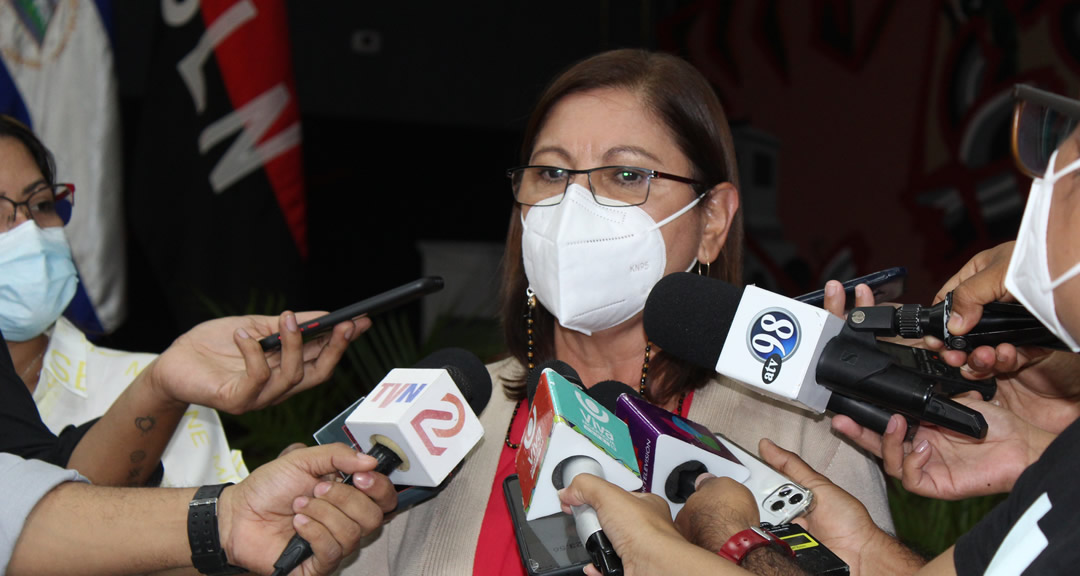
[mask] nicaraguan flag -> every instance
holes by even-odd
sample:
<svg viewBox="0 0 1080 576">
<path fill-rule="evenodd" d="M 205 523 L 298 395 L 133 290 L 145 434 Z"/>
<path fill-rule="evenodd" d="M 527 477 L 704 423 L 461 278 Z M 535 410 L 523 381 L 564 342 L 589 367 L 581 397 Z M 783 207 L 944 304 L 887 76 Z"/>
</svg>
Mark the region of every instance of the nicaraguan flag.
<svg viewBox="0 0 1080 576">
<path fill-rule="evenodd" d="M 120 127 L 111 35 L 111 1 L 107 0 L 0 0 L 0 112 L 14 116 L 29 125 L 55 155 L 58 182 L 74 182 L 77 192 L 73 216 L 66 230 L 81 280 L 79 290 L 66 315 L 91 335 L 113 331 L 125 318 L 126 277 L 125 230 L 122 207 Z"/>
</svg>

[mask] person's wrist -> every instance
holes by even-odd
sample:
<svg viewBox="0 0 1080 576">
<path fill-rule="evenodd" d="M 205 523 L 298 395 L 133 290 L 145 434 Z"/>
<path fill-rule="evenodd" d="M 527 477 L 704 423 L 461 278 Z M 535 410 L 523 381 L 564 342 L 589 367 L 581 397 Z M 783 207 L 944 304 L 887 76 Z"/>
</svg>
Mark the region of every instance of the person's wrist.
<svg viewBox="0 0 1080 576">
<path fill-rule="evenodd" d="M 1057 436 L 1047 431 L 1035 426 L 1028 426 L 1027 457 L 1026 469 L 1039 460 L 1044 452 Z M 1007 488 L 1010 492 L 1017 478 L 1012 478 L 1012 480 Z"/>
<path fill-rule="evenodd" d="M 718 553 L 729 539 L 736 534 L 747 528 L 752 523 L 733 520 L 716 521 L 714 516 L 713 521 L 703 525 L 699 525 L 688 540 L 694 544 L 714 553 Z"/>
<path fill-rule="evenodd" d="M 168 385 L 168 378 L 160 373 L 160 357 L 153 359 L 149 365 L 140 372 L 133 383 L 139 383 L 152 395 L 155 401 L 159 403 L 167 410 L 178 410 L 183 411 L 187 409 L 189 403 L 177 398 Z"/>
<path fill-rule="evenodd" d="M 853 568 L 859 566 L 859 574 L 909 574 L 913 573 L 926 564 L 926 559 L 908 548 L 895 537 L 874 526 L 868 532 L 866 539 L 862 544 L 844 548 L 855 551 L 858 556 L 853 558 L 845 555 L 842 559 Z"/>
<path fill-rule="evenodd" d="M 780 552 L 785 556 L 794 557 L 794 553 L 788 544 L 770 532 L 756 525 L 751 525 L 733 534 L 716 552 L 720 556 L 738 565 L 744 565 L 752 556 L 755 552 L 770 549 Z M 770 554 L 767 550 L 764 554 Z"/>
<path fill-rule="evenodd" d="M 229 543 L 231 539 L 231 528 L 232 506 L 229 505 L 231 497 L 222 497 L 227 488 L 232 487 L 232 483 L 205 485 L 197 490 L 189 503 L 188 520 L 188 538 L 191 550 L 191 563 L 201 573 L 213 576 L 220 576 L 243 573 L 248 571 L 229 557 L 233 548 Z M 227 531 L 228 537 L 223 531 Z"/>
<path fill-rule="evenodd" d="M 760 522 L 757 507 L 749 490 L 729 478 L 708 478 L 703 475 L 698 478 L 697 489 L 676 517 L 676 525 L 679 531 L 688 541 L 713 553 L 717 553 L 732 536 L 751 526 L 758 526 Z"/>
<path fill-rule="evenodd" d="M 225 487 L 218 499 L 218 529 L 221 547 L 225 551 L 228 558 L 235 559 L 237 555 L 233 549 L 232 535 L 236 490 L 236 485 L 232 485 Z"/>
</svg>

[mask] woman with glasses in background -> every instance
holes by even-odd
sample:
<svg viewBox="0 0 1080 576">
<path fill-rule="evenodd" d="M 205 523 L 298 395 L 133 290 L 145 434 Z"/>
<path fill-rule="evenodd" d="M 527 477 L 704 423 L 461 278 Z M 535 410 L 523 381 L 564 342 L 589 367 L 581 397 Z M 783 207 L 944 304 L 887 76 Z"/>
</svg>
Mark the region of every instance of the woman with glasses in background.
<svg viewBox="0 0 1080 576">
<path fill-rule="evenodd" d="M 668 355 L 647 340 L 641 313 L 650 290 L 663 275 L 690 270 L 732 283 L 740 283 L 742 234 L 735 152 L 724 111 L 711 86 L 695 68 L 675 56 L 638 50 L 615 50 L 586 59 L 561 74 L 543 93 L 526 126 L 519 167 L 507 171 L 514 199 L 502 268 L 501 317 L 510 357 L 489 366 L 494 381 L 502 385 L 504 394 L 495 393 L 481 418 L 485 441 L 469 456 L 458 477 L 438 497 L 393 519 L 345 572 L 351 574 L 401 574 L 433 569 L 439 574 L 524 574 L 524 569 L 503 492 L 503 480 L 514 471 L 514 458 L 528 418 L 525 382 L 531 369 L 551 359 L 563 361 L 577 371 L 586 387 L 608 379 L 624 382 L 654 404 L 702 424 L 755 452 L 758 440 L 767 435 L 796 450 L 864 501 L 881 527 L 892 530 L 883 476 L 873 458 L 830 432 L 829 418 L 813 416 Z M 872 304 L 872 295 L 860 290 L 860 304 Z M 835 308 L 838 294 L 830 291 L 830 310 Z"/>
<path fill-rule="evenodd" d="M 178 339 L 163 355 L 117 351 L 93 346 L 77 327 L 61 316 L 76 291 L 77 273 L 63 229 L 71 215 L 76 187 L 56 181 L 52 155 L 25 124 L 0 114 L 0 334 L 5 342 L 0 354 L 7 355 L 24 387 L 10 387 L 8 379 L 0 393 L 0 450 L 75 469 L 98 485 L 136 485 L 193 486 L 238 481 L 248 474 L 239 452 L 230 449 L 215 408 L 237 414 L 269 405 L 326 380 L 350 340 L 371 325 L 369 320 L 341 323 L 330 337 L 303 343 L 293 313 L 287 312 L 279 318 L 254 316 L 225 318 L 200 324 Z M 280 331 L 283 343 L 280 352 L 265 356 L 256 339 Z"/>
</svg>

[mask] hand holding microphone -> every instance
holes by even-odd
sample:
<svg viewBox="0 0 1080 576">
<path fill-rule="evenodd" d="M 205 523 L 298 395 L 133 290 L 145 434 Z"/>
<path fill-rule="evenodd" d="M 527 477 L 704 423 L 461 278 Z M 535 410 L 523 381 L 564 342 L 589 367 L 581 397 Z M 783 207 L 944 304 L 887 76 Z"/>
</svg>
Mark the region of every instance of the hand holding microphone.
<svg viewBox="0 0 1080 576">
<path fill-rule="evenodd" d="M 747 384 L 758 391 L 820 413 L 837 405 L 830 398 L 836 394 L 867 404 L 879 413 L 889 410 L 951 428 L 978 438 L 985 435 L 985 421 L 979 413 L 935 393 L 936 382 L 932 378 L 897 365 L 890 355 L 877 349 L 873 335 L 848 336 L 850 322 L 855 321 L 855 311 L 848 325 L 827 311 L 751 286 L 740 289 L 723 282 L 686 273 L 674 273 L 663 278 L 653 289 L 645 306 L 644 323 L 650 339 L 669 353 Z M 877 418 L 882 433 L 889 418 Z"/>
<path fill-rule="evenodd" d="M 439 487 L 484 435 L 476 414 L 486 408 L 492 389 L 490 375 L 482 362 L 472 353 L 456 347 L 435 352 L 421 360 L 412 368 L 391 370 L 345 419 L 344 432 L 355 444 L 377 460 L 374 471 L 386 476 L 396 484 L 424 487 Z M 289 543 L 275 564 L 275 574 L 287 574 L 312 553 L 310 544 L 297 535 Z"/>
<path fill-rule="evenodd" d="M 598 383 L 587 390 L 589 395 L 627 424 L 636 453 L 644 491 L 660 495 L 668 504 L 674 519 L 695 489 L 695 480 L 702 474 L 707 472 L 717 476 L 729 477 L 740 483 L 750 477 L 750 472 L 706 427 L 646 402 L 637 391 L 623 383 L 611 380 Z"/>
<path fill-rule="evenodd" d="M 1056 345 L 1047 348 L 1008 339 L 994 345 L 982 345 L 966 351 L 946 349 L 939 337 L 926 337 L 929 348 L 940 349 L 945 362 L 953 366 L 966 366 L 964 377 L 975 379 L 993 377 L 997 379 L 999 393 L 994 399 L 1013 410 L 1018 416 L 1051 432 L 1059 432 L 1080 415 L 1080 408 L 1074 400 L 1080 392 L 1080 382 L 1074 377 L 1080 370 L 1080 355 L 1060 349 L 1062 344 L 1055 336 Z M 934 299 L 935 305 L 942 305 L 948 295 L 952 293 L 950 313 L 945 327 L 949 334 L 965 337 L 982 326 L 987 307 L 1003 301 L 1018 307 L 1004 284 L 1015 243 L 1007 242 L 975 255 L 962 269 L 945 283 Z M 1042 326 L 1043 334 L 1049 334 L 1048 330 Z"/>
<path fill-rule="evenodd" d="M 570 380 L 577 376 L 567 365 L 561 364 L 569 379 L 549 366 L 541 365 L 534 369 L 537 379 L 535 386 L 529 383 L 532 394 L 528 423 L 515 462 L 521 488 L 526 519 L 531 520 L 557 513 L 562 509 L 557 492 L 583 474 L 607 479 L 627 490 L 637 490 L 641 485 L 636 460 L 626 425 L 589 397 L 581 387 Z M 577 531 L 596 567 L 606 575 L 622 574 L 622 564 L 602 529 L 594 509 L 586 506 L 572 507 Z"/>
<path fill-rule="evenodd" d="M 599 519 L 614 548 L 618 553 L 626 574 L 697 574 L 718 573 L 731 568 L 731 564 L 705 549 L 693 545 L 680 535 L 671 518 L 667 503 L 660 497 L 654 494 L 628 491 L 601 478 L 590 475 L 580 475 L 558 494 L 564 511 L 570 514 L 572 507 L 586 505 L 596 510 Z M 601 572 L 592 564 L 584 569 L 589 576 L 601 576 Z"/>
</svg>

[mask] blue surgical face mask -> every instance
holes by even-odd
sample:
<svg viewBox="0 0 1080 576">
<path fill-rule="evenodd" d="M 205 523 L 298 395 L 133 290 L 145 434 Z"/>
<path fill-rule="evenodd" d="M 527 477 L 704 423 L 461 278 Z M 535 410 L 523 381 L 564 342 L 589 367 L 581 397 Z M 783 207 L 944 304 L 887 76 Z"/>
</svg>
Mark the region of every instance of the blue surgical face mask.
<svg viewBox="0 0 1080 576">
<path fill-rule="evenodd" d="M 61 315 L 74 296 L 78 280 L 69 245 L 61 227 L 39 228 L 35 222 L 29 220 L 15 228 L 0 234 L 0 330 L 6 340 L 20 342 L 29 340 L 45 332 Z"/>
</svg>

